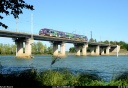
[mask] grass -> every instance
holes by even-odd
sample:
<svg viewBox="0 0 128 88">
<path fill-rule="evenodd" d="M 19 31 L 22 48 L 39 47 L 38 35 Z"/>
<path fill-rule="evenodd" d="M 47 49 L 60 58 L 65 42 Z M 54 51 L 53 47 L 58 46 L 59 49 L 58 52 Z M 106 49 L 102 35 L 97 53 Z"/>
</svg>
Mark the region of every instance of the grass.
<svg viewBox="0 0 128 88">
<path fill-rule="evenodd" d="M 26 70 L 21 72 L 17 72 L 10 74 L 0 74 L 0 83 L 1 87 L 3 84 L 4 86 L 7 85 L 25 86 L 31 86 L 29 85 L 34 86 L 128 86 L 128 72 L 125 72 L 121 74 L 116 76 L 115 78 L 108 82 L 103 81 L 102 78 L 101 78 L 96 74 L 84 73 L 80 73 L 74 74 L 72 73 L 68 70 L 67 69 L 59 71 L 53 70 L 46 70 L 42 72 L 38 73 L 37 72 L 36 70 L 32 69 L 28 70 Z"/>
</svg>

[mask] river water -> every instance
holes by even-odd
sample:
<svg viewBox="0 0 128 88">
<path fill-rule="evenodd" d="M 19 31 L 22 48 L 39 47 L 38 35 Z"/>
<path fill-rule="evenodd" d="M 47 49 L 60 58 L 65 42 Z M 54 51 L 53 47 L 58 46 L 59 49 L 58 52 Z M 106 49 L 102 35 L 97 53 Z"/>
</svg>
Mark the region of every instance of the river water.
<svg viewBox="0 0 128 88">
<path fill-rule="evenodd" d="M 73 72 L 82 72 L 95 73 L 99 75 L 102 79 L 106 81 L 110 81 L 112 78 L 113 77 L 124 72 L 124 71 L 128 71 L 128 56 L 96 56 L 79 56 L 81 57 L 70 55 L 65 58 L 63 58 L 58 61 L 56 61 L 51 67 L 51 63 L 53 59 L 51 56 L 34 56 L 34 58 L 30 59 L 18 59 L 13 56 L 0 56 L 0 65 L 1 63 L 0 72 L 3 74 L 10 73 L 16 71 L 20 71 L 32 68 L 38 69 L 36 70 L 40 71 L 50 69 L 54 69 L 67 68 Z"/>
</svg>

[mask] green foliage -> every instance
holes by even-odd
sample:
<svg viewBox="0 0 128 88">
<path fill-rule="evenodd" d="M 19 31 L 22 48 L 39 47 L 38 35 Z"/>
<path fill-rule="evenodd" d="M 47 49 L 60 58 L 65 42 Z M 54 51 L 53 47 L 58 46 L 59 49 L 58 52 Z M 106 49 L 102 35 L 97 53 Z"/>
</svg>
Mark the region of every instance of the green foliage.
<svg viewBox="0 0 128 88">
<path fill-rule="evenodd" d="M 37 47 L 36 43 L 33 43 L 32 46 L 32 54 L 37 54 Z"/>
<path fill-rule="evenodd" d="M 92 74 L 86 74 L 84 73 L 80 74 L 82 73 L 75 74 L 75 75 L 70 72 L 71 71 L 65 70 L 60 71 L 46 70 L 48 71 L 43 71 L 45 72 L 41 73 L 42 85 L 49 86 L 100 86 L 98 85 L 102 86 L 103 84 L 102 80 L 101 82 L 100 80 L 101 80 L 98 75 Z"/>
<path fill-rule="evenodd" d="M 33 43 L 32 46 L 32 54 L 52 54 L 53 52 L 53 48 L 51 44 L 51 46 L 47 48 L 47 46 L 45 44 L 44 46 L 42 42 L 36 42 L 38 43 Z"/>
<path fill-rule="evenodd" d="M 75 47 L 71 47 L 69 50 L 69 52 L 73 53 L 77 51 L 76 50 Z"/>
<path fill-rule="evenodd" d="M 7 54 L 11 55 L 16 53 L 16 45 L 4 44 L 0 43 L 0 54 L 7 55 Z"/>
<path fill-rule="evenodd" d="M 61 75 L 61 73 L 54 71 L 46 71 L 41 75 L 42 83 L 43 85 L 47 86 L 51 86 L 54 85 L 52 86 L 62 85 L 63 75 Z M 46 80 L 47 80 L 47 81 L 46 82 Z"/>
<path fill-rule="evenodd" d="M 32 69 L 31 70 L 27 70 L 19 73 L 16 73 L 4 75 L 0 74 L 0 86 L 1 84 L 6 85 L 12 85 L 25 86 L 29 85 L 34 86 L 100 86 L 98 85 L 102 86 L 103 84 L 103 82 L 101 81 L 95 80 L 97 79 L 93 80 L 93 76 L 90 77 L 88 73 L 88 75 L 75 74 L 77 75 L 72 74 L 70 71 L 66 70 L 60 71 L 48 70 L 44 71 L 41 73 L 37 73 L 36 70 Z M 14 80 L 16 81 L 13 81 Z"/>
<path fill-rule="evenodd" d="M 20 71 L 22 72 L 17 72 L 10 74 L 0 74 L 0 85 L 9 85 L 26 86 L 31 86 L 29 85 L 34 86 L 128 86 L 128 73 L 126 72 L 123 73 L 119 75 L 112 80 L 108 82 L 103 81 L 97 74 L 83 73 L 72 74 L 69 70 L 65 69 L 59 71 L 51 70 L 46 70 L 40 73 L 36 73 L 38 72 L 34 69 L 28 69 L 30 70 Z"/>
<path fill-rule="evenodd" d="M 109 44 L 109 41 L 107 40 L 104 41 L 105 44 Z"/>
<path fill-rule="evenodd" d="M 96 74 L 84 73 L 80 73 L 78 79 L 78 80 L 77 86 L 99 86 L 103 85 L 103 82 L 102 82 L 100 77 Z"/>
<path fill-rule="evenodd" d="M 128 52 L 128 44 L 125 44 L 123 45 L 124 49 L 126 49 Z"/>
<path fill-rule="evenodd" d="M 44 53 L 44 49 L 45 47 L 41 42 L 37 42 L 37 50 L 38 54 L 40 54 Z"/>
<path fill-rule="evenodd" d="M 53 53 L 53 47 L 52 44 L 49 48 L 48 46 L 47 53 L 52 55 Z"/>
</svg>

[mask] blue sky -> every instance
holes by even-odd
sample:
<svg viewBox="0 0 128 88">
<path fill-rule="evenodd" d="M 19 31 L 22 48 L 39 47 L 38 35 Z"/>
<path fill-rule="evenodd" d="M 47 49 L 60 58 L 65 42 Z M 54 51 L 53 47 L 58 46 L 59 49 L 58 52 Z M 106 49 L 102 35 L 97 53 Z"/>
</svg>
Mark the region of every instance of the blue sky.
<svg viewBox="0 0 128 88">
<path fill-rule="evenodd" d="M 92 31 L 92 37 L 98 41 L 102 40 L 103 41 L 107 40 L 114 41 L 124 41 L 128 43 L 128 36 L 127 38 L 128 32 L 128 0 L 24 0 L 28 3 L 34 5 L 35 10 L 33 11 L 23 9 L 23 14 L 19 15 L 18 24 L 18 31 L 20 32 L 24 32 L 31 33 L 31 14 L 33 14 L 33 33 L 38 34 L 39 30 L 42 28 L 49 28 L 66 32 L 75 33 L 84 35 L 88 35 L 87 36 L 89 40 L 91 36 L 91 32 L 89 31 Z M 10 27 L 6 30 L 11 31 L 16 31 L 16 20 L 11 15 L 9 16 L 2 14 L 3 17 L 4 15 L 4 19 L 1 21 L 5 23 Z M 10 39 L 4 38 L 0 38 L 0 42 L 3 43 L 10 43 L 14 44 L 14 42 L 9 38 Z M 66 44 L 66 50 L 67 50 L 74 45 L 72 44 Z M 50 45 L 49 42 L 41 41 L 44 44 Z M 3 29 L 4 31 L 4 28 L 0 27 L 0 29 Z"/>
</svg>

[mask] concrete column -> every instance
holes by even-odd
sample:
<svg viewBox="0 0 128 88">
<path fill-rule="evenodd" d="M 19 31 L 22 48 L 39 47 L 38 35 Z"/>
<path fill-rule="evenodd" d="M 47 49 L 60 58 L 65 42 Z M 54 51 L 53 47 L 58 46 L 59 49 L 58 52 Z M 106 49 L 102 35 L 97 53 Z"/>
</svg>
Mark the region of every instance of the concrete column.
<svg viewBox="0 0 128 88">
<path fill-rule="evenodd" d="M 109 51 L 110 47 L 109 45 L 106 49 L 106 55 L 109 55 Z"/>
<path fill-rule="evenodd" d="M 53 43 L 53 56 L 58 56 L 58 44 L 57 43 Z"/>
<path fill-rule="evenodd" d="M 90 47 L 90 51 L 91 55 L 94 55 L 94 47 Z"/>
<path fill-rule="evenodd" d="M 23 41 L 22 40 L 20 41 L 21 40 L 15 42 L 17 46 L 16 55 L 17 56 L 21 56 L 23 53 Z"/>
<path fill-rule="evenodd" d="M 85 56 L 87 55 L 87 50 L 88 44 L 84 44 L 82 48 L 82 55 Z"/>
<path fill-rule="evenodd" d="M 26 39 L 25 42 L 25 56 L 31 56 L 32 48 L 31 47 L 33 46 L 31 46 L 33 42 L 33 39 Z"/>
<path fill-rule="evenodd" d="M 96 55 L 99 55 L 100 53 L 100 49 L 99 45 L 97 46 L 96 47 Z"/>
<path fill-rule="evenodd" d="M 99 49 L 101 50 L 101 55 L 104 55 L 104 48 Z"/>
<path fill-rule="evenodd" d="M 61 43 L 60 48 L 60 52 L 62 56 L 65 56 L 65 43 Z"/>
<path fill-rule="evenodd" d="M 80 56 L 80 46 L 75 45 L 77 46 L 75 46 L 76 52 L 76 56 Z"/>
</svg>

